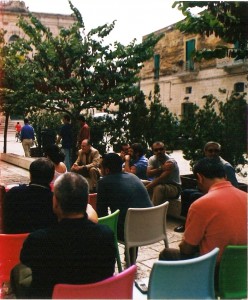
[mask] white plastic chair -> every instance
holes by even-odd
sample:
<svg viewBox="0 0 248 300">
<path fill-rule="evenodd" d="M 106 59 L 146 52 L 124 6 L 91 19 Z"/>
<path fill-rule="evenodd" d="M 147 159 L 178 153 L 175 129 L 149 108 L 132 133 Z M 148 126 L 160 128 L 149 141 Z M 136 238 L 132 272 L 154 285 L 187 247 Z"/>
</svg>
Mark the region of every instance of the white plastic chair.
<svg viewBox="0 0 248 300">
<path fill-rule="evenodd" d="M 168 201 L 158 206 L 146 208 L 129 208 L 126 215 L 124 229 L 124 238 L 126 261 L 127 267 L 131 266 L 130 253 L 130 248 L 135 248 L 140 246 L 149 245 L 163 240 L 166 248 L 168 248 L 168 242 L 166 230 L 166 219 L 169 203 Z M 132 251 L 132 263 L 135 264 L 136 258 L 136 251 Z"/>
<path fill-rule="evenodd" d="M 211 252 L 193 259 L 172 261 L 159 261 L 154 263 L 149 279 L 148 290 L 148 299 L 215 299 L 214 282 L 214 276 L 216 260 L 219 250 L 219 248 L 214 248 Z"/>
</svg>

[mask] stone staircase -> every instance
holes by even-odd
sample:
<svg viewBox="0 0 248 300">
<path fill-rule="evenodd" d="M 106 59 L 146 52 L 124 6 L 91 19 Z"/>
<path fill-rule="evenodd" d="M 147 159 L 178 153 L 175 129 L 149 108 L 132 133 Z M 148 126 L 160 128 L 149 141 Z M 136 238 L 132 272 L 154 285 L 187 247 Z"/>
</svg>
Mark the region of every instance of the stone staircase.
<svg viewBox="0 0 248 300">
<path fill-rule="evenodd" d="M 17 122 L 21 122 L 20 123 L 23 127 L 23 120 L 13 120 L 9 119 L 8 126 L 8 134 L 10 133 L 12 133 L 10 134 L 15 133 L 15 126 Z M 4 116 L 0 116 L 0 135 L 3 135 L 4 131 L 5 123 L 5 118 Z"/>
</svg>

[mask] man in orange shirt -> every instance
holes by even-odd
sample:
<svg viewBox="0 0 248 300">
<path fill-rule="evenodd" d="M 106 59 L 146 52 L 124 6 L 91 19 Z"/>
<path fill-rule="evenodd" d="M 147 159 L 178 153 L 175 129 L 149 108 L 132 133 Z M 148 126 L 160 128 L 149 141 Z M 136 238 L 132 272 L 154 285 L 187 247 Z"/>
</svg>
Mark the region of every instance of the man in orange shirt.
<svg viewBox="0 0 248 300">
<path fill-rule="evenodd" d="M 81 144 L 83 140 L 87 139 L 88 141 L 90 138 L 90 128 L 86 121 L 85 117 L 82 115 L 81 114 L 78 118 L 78 120 L 80 123 L 81 128 L 80 129 L 79 133 L 77 137 L 77 148 L 79 149 L 81 148 Z"/>
<path fill-rule="evenodd" d="M 208 253 L 216 247 L 220 249 L 217 261 L 219 264 L 223 251 L 227 245 L 247 245 L 247 193 L 236 188 L 227 180 L 223 164 L 218 160 L 214 159 L 204 158 L 195 165 L 193 171 L 197 179 L 199 189 L 206 194 L 194 202 L 190 207 L 186 222 L 186 226 L 183 239 L 179 246 L 180 250 L 176 249 L 164 249 L 160 254 L 160 260 L 177 260 L 190 258 L 197 255 L 202 255 Z"/>
</svg>

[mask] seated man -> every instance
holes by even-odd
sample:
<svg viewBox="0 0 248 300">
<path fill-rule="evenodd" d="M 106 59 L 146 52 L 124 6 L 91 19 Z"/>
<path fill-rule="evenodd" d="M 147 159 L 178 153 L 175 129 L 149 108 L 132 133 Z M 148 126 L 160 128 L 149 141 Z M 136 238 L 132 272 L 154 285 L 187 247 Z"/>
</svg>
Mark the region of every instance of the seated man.
<svg viewBox="0 0 248 300">
<path fill-rule="evenodd" d="M 88 183 L 81 175 L 69 172 L 62 175 L 56 179 L 54 186 L 53 209 L 58 218 L 58 224 L 50 228 L 37 231 L 30 234 L 24 243 L 20 257 L 21 263 L 13 269 L 11 285 L 18 298 L 51 298 L 54 286 L 56 283 L 83 284 L 96 282 L 107 278 L 113 276 L 115 265 L 116 250 L 114 242 L 114 232 L 106 226 L 94 223 L 88 220 L 86 210 L 88 199 Z M 32 272 L 32 281 L 24 287 L 20 286 L 19 283 L 26 267 L 30 268 Z"/>
<path fill-rule="evenodd" d="M 118 234 L 118 239 L 124 241 L 124 227 L 125 219 L 128 208 L 143 208 L 152 206 L 147 190 L 138 177 L 130 173 L 122 172 L 122 159 L 118 154 L 114 153 L 109 153 L 104 156 L 102 163 L 102 172 L 103 178 L 99 180 L 98 184 L 97 203 L 97 212 L 100 217 L 108 215 L 108 209 L 109 207 L 112 213 L 118 209 L 120 210 L 120 214 L 118 220 L 117 232 Z"/>
<path fill-rule="evenodd" d="M 223 165 L 226 173 L 227 180 L 230 181 L 233 186 L 238 187 L 238 182 L 236 178 L 235 171 L 231 164 L 226 161 L 219 155 L 221 150 L 221 146 L 220 144 L 216 142 L 211 141 L 207 143 L 206 143 L 204 147 L 204 153 L 205 157 L 218 159 Z M 186 189 L 182 191 L 181 196 L 181 216 L 185 217 L 186 219 L 190 205 L 196 200 L 202 196 L 203 196 L 203 192 L 198 189 Z M 174 229 L 175 232 L 184 232 L 185 228 L 185 224 L 181 224 Z"/>
<path fill-rule="evenodd" d="M 132 144 L 128 151 L 128 154 L 124 156 L 124 161 L 123 168 L 125 172 L 132 173 L 139 177 L 140 179 L 145 180 L 147 179 L 147 174 L 146 176 L 148 161 L 144 154 L 144 150 L 141 144 L 139 143 L 135 143 L 133 144 Z"/>
<path fill-rule="evenodd" d="M 76 161 L 73 165 L 71 169 L 72 172 L 75 172 L 82 175 L 83 176 L 87 179 L 89 184 L 90 192 L 96 192 L 96 185 L 98 180 L 100 176 L 100 168 L 99 170 L 100 161 L 101 157 L 100 156 L 99 151 L 91 146 L 90 140 L 86 139 L 84 139 L 81 144 L 81 149 L 78 153 L 78 157 Z"/>
<path fill-rule="evenodd" d="M 54 176 L 54 165 L 48 158 L 38 158 L 30 164 L 29 173 L 30 171 L 30 184 L 28 185 L 23 184 L 19 186 L 11 188 L 5 195 L 3 205 L 3 229 L 4 233 L 22 233 L 31 232 L 35 230 L 45 228 L 57 223 L 57 219 L 52 208 L 52 202 L 53 194 L 49 185 Z"/>
<path fill-rule="evenodd" d="M 190 207 L 186 223 L 185 233 L 182 241 L 179 246 L 180 250 L 176 249 L 164 249 L 160 254 L 160 260 L 177 260 L 190 258 L 198 253 L 201 255 L 208 253 L 216 247 L 220 249 L 217 261 L 219 264 L 223 251 L 227 245 L 247 245 L 247 194 L 244 192 L 232 186 L 230 182 L 226 180 L 226 174 L 223 164 L 217 159 L 204 158 L 197 163 L 192 170 L 197 179 L 198 187 L 206 194 L 194 202 Z"/>
<path fill-rule="evenodd" d="M 149 178 L 155 178 L 151 182 L 146 185 L 147 190 L 149 191 L 153 189 L 152 197 L 152 201 L 155 206 L 159 205 L 170 199 L 176 198 L 180 195 L 181 191 L 181 181 L 179 173 L 179 169 L 177 163 L 174 159 L 169 157 L 165 152 L 165 147 L 163 143 L 158 141 L 158 142 L 153 143 L 152 148 L 154 155 L 150 157 L 148 161 L 147 176 Z"/>
</svg>

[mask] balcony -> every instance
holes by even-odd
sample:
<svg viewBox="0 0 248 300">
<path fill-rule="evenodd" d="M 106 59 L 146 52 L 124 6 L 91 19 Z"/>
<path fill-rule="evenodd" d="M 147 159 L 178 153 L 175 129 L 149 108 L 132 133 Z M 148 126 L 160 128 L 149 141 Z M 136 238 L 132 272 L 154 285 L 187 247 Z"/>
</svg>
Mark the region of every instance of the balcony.
<svg viewBox="0 0 248 300">
<path fill-rule="evenodd" d="M 241 72 L 248 71 L 248 61 L 247 59 L 243 59 L 235 60 L 234 59 L 229 57 L 227 57 L 220 59 L 216 59 L 216 65 L 217 69 L 223 69 L 227 72 L 229 73 L 236 72 Z"/>
<path fill-rule="evenodd" d="M 183 66 L 181 71 L 177 71 L 179 72 L 175 75 L 178 77 L 183 81 L 185 82 L 195 80 L 199 72 L 198 67 L 193 61 L 186 61 Z"/>
</svg>

